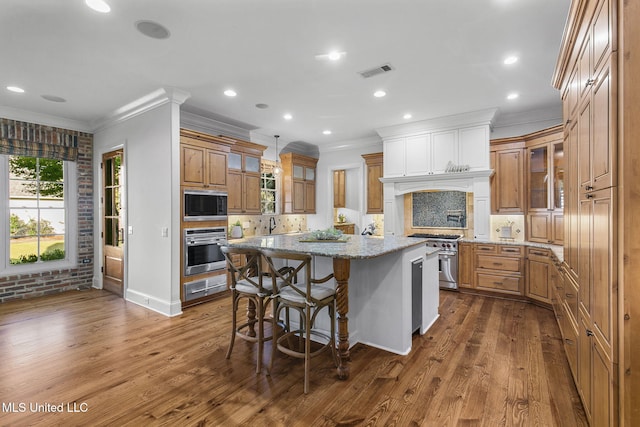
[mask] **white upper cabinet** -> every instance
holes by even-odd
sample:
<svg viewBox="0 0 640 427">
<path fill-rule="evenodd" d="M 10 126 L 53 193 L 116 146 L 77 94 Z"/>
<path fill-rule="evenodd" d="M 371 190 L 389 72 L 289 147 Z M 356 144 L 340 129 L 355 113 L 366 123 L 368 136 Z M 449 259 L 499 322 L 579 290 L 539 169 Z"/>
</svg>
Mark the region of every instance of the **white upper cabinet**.
<svg viewBox="0 0 640 427">
<path fill-rule="evenodd" d="M 456 165 L 468 165 L 471 170 L 485 170 L 490 168 L 489 155 L 489 129 L 488 125 L 438 131 L 403 137 L 384 140 L 383 146 L 384 156 L 384 177 L 391 177 L 414 176 L 445 173 L 449 161 Z"/>
<path fill-rule="evenodd" d="M 404 176 L 405 172 L 405 145 L 405 138 L 401 138 L 397 139 L 392 139 L 384 142 L 383 151 L 383 158 L 385 159 L 383 164 L 384 174 L 385 177 L 391 177 Z"/>
<path fill-rule="evenodd" d="M 433 162 L 430 173 L 444 173 L 446 169 L 447 165 L 450 161 L 455 164 L 458 164 L 458 155 L 459 151 L 458 146 L 458 130 L 448 130 L 450 131 L 437 132 L 433 133 Z"/>
<path fill-rule="evenodd" d="M 479 126 L 477 127 L 464 128 L 459 130 L 459 164 L 464 165 L 469 165 L 471 169 L 490 169 L 489 147 L 488 143 L 489 139 L 489 131 L 488 126 Z"/>
<path fill-rule="evenodd" d="M 406 150 L 405 155 L 405 175 L 419 175 L 424 173 L 424 168 L 431 164 L 431 139 L 429 134 L 406 138 L 405 147 Z"/>
</svg>

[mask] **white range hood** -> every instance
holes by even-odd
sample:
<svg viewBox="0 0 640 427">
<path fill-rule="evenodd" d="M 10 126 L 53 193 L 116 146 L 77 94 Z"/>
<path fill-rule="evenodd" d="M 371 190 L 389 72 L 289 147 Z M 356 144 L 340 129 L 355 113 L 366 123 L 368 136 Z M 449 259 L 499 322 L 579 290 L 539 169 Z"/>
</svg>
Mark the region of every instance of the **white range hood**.
<svg viewBox="0 0 640 427">
<path fill-rule="evenodd" d="M 490 186 L 489 179 L 493 172 L 490 168 L 489 143 L 490 125 L 496 113 L 496 109 L 490 109 L 393 126 L 376 130 L 383 140 L 384 158 L 384 177 L 380 179 L 384 187 L 384 232 L 388 235 L 404 235 L 404 195 L 416 192 L 434 190 L 473 193 L 473 237 L 487 240 L 490 236 Z M 447 172 L 450 164 L 465 167 L 466 172 Z"/>
<path fill-rule="evenodd" d="M 490 221 L 490 188 L 489 179 L 494 171 L 490 169 L 465 172 L 434 174 L 383 178 L 379 179 L 384 184 L 384 192 L 385 234 L 394 235 L 404 235 L 404 194 L 423 191 L 458 191 L 473 193 L 473 213 L 474 223 L 473 234 L 476 239 L 488 239 L 490 235 L 489 225 Z"/>
</svg>

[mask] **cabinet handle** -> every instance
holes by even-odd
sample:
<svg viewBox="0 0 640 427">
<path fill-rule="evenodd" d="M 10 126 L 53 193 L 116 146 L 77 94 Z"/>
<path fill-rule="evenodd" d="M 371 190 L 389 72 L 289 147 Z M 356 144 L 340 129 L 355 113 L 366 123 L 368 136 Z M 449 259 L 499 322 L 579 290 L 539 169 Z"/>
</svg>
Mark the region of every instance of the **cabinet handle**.
<svg viewBox="0 0 640 427">
<path fill-rule="evenodd" d="M 493 250 L 491 248 L 481 247 L 480 250 L 487 251 Z"/>
<path fill-rule="evenodd" d="M 569 345 L 574 345 L 574 342 L 571 340 L 567 338 L 565 338 L 565 342 Z"/>
<path fill-rule="evenodd" d="M 590 86 L 594 84 L 596 80 L 594 79 L 588 79 L 585 83 L 585 88 Z"/>
<path fill-rule="evenodd" d="M 566 298 L 570 299 L 574 298 L 574 295 L 570 293 L 566 293 L 565 296 Z"/>
<path fill-rule="evenodd" d="M 595 188 L 594 187 L 587 185 L 586 187 L 585 185 L 585 190 L 587 191 L 591 191 Z"/>
<path fill-rule="evenodd" d="M 502 286 L 502 282 L 493 282 L 494 285 Z"/>
<path fill-rule="evenodd" d="M 502 263 L 494 262 L 493 265 L 496 266 L 500 266 L 504 265 Z"/>
<path fill-rule="evenodd" d="M 531 254 L 542 256 L 546 256 L 548 254 L 544 253 L 537 252 L 535 251 L 531 251 Z"/>
<path fill-rule="evenodd" d="M 592 336 L 594 335 L 593 331 L 592 331 L 588 329 L 586 331 L 586 336 Z"/>
<path fill-rule="evenodd" d="M 588 199 L 590 199 L 594 197 L 594 195 L 592 194 L 587 194 L 584 196 Z"/>
<path fill-rule="evenodd" d="M 514 253 L 519 252 L 519 251 L 511 249 L 503 249 L 503 253 L 504 252 Z"/>
</svg>

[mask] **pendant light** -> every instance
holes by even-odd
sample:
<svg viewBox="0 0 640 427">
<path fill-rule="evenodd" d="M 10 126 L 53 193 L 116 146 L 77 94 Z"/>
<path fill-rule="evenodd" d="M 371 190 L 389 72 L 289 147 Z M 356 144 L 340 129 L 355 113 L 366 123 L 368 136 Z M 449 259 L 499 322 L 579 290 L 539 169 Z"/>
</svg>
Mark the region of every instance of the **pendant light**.
<svg viewBox="0 0 640 427">
<path fill-rule="evenodd" d="M 279 135 L 274 135 L 275 141 L 275 152 L 276 162 L 274 167 L 273 168 L 273 175 L 277 177 L 278 176 L 282 173 L 282 169 L 279 158 L 278 145 L 278 141 Z"/>
</svg>

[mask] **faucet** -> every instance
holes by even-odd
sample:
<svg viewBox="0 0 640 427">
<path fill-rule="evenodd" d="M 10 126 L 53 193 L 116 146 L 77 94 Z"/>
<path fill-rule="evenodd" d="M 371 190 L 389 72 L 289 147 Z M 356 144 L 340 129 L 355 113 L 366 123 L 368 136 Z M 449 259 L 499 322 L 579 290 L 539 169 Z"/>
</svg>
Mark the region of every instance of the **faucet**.
<svg viewBox="0 0 640 427">
<path fill-rule="evenodd" d="M 269 234 L 271 234 L 274 229 L 275 231 L 276 225 L 275 217 L 271 216 L 269 222 Z"/>
</svg>

